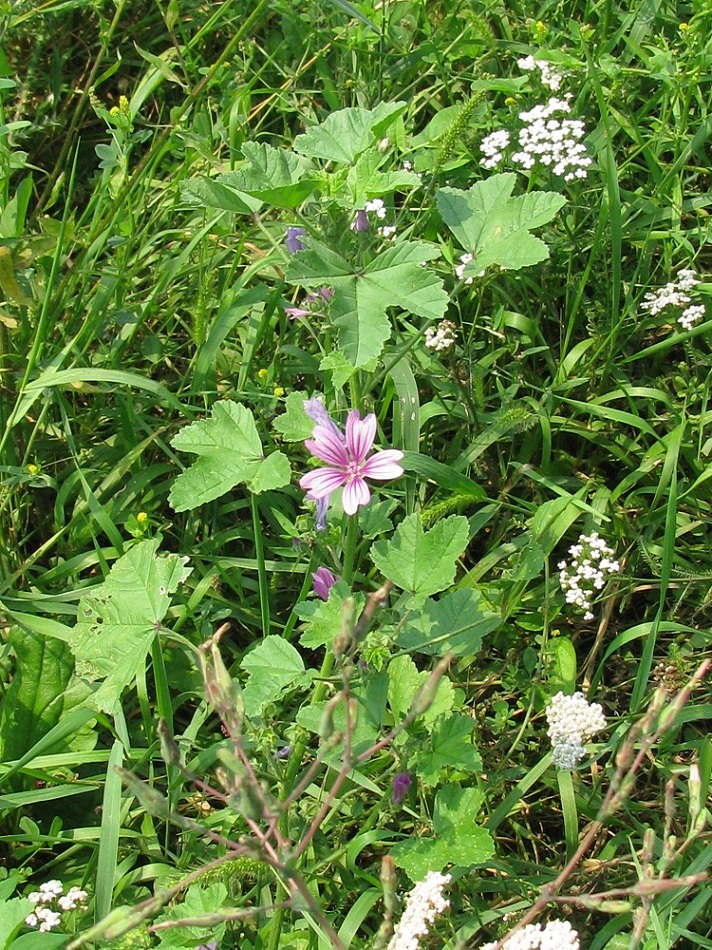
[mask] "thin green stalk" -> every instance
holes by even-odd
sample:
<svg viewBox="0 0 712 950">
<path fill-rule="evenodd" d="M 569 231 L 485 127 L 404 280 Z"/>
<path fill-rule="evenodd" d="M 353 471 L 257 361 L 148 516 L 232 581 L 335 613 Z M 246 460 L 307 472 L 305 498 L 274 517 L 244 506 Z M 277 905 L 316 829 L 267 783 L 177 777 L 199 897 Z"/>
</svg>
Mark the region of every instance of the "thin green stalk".
<svg viewBox="0 0 712 950">
<path fill-rule="evenodd" d="M 342 572 L 342 578 L 350 587 L 353 582 L 353 576 L 358 534 L 358 518 L 356 515 L 349 518 L 346 530 L 346 535 L 344 544 L 344 548 Z"/>
<path fill-rule="evenodd" d="M 257 496 L 251 492 L 250 497 L 255 545 L 255 552 L 258 568 L 258 579 L 262 630 L 265 637 L 269 635 L 271 623 L 270 608 L 270 593 L 264 554 L 264 548 Z"/>
</svg>

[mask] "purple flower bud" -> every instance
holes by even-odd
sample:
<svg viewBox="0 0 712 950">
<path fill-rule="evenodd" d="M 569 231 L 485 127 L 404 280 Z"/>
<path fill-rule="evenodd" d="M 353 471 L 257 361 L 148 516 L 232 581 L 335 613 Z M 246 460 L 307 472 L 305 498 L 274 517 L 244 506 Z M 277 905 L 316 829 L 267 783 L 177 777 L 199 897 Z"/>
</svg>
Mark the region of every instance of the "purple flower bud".
<svg viewBox="0 0 712 950">
<path fill-rule="evenodd" d="M 318 597 L 325 601 L 328 599 L 330 589 L 336 581 L 336 578 L 328 568 L 321 566 L 311 575 L 313 580 L 313 590 Z"/>
<path fill-rule="evenodd" d="M 321 396 L 316 396 L 304 401 L 304 410 L 308 417 L 314 421 L 317 426 L 325 427 L 334 433 L 343 441 L 343 435 L 336 424 L 329 415 L 323 404 Z"/>
<path fill-rule="evenodd" d="M 304 228 L 296 226 L 287 227 L 284 243 L 287 250 L 292 254 L 305 249 L 307 245 L 300 239 L 307 234 Z"/>
<path fill-rule="evenodd" d="M 394 804 L 401 804 L 404 800 L 407 794 L 411 784 L 411 778 L 409 772 L 400 772 L 394 777 L 392 785 L 392 800 Z"/>
<path fill-rule="evenodd" d="M 351 225 L 351 230 L 358 232 L 365 232 L 369 231 L 370 227 L 368 216 L 365 210 L 357 210 L 355 216 L 354 220 Z"/>
<path fill-rule="evenodd" d="M 217 950 L 217 941 L 213 940 L 206 944 L 198 947 L 197 946 L 197 950 Z"/>
<path fill-rule="evenodd" d="M 326 286 L 322 286 L 320 289 L 320 293 L 323 299 L 327 301 L 332 297 L 333 297 L 335 292 L 333 288 Z"/>
<path fill-rule="evenodd" d="M 292 747 L 288 744 L 279 749 L 277 756 L 279 759 L 283 759 L 288 758 L 292 751 Z"/>
<path fill-rule="evenodd" d="M 289 316 L 290 320 L 294 320 L 302 317 L 309 316 L 311 312 L 309 310 L 297 307 L 290 307 L 288 308 L 283 308 L 285 313 Z"/>
<path fill-rule="evenodd" d="M 316 531 L 325 531 L 327 527 L 326 518 L 329 502 L 329 495 L 316 500 L 316 518 L 315 527 Z"/>
</svg>

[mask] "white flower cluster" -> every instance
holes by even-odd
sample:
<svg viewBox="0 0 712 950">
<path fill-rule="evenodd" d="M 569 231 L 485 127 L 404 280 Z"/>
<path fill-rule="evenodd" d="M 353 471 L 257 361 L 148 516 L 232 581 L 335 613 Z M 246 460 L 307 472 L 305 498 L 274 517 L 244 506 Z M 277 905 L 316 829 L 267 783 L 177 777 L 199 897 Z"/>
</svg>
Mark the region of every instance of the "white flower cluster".
<svg viewBox="0 0 712 950">
<path fill-rule="evenodd" d="M 425 878 L 414 886 L 405 899 L 405 909 L 386 950 L 417 950 L 421 938 L 429 933 L 429 926 L 449 905 L 449 901 L 442 896 L 443 888 L 451 881 L 451 874 L 443 875 L 439 872 L 429 871 Z"/>
<path fill-rule="evenodd" d="M 425 346 L 438 352 L 448 350 L 456 341 L 456 327 L 450 320 L 443 320 L 437 328 L 429 327 L 425 332 Z"/>
<path fill-rule="evenodd" d="M 548 735 L 552 743 L 552 760 L 560 770 L 571 771 L 585 756 L 584 745 L 593 735 L 606 727 L 606 718 L 600 704 L 596 703 L 589 704 L 581 692 L 576 692 L 570 697 L 559 691 L 551 700 L 546 709 L 546 716 L 549 726 Z"/>
<path fill-rule="evenodd" d="M 518 59 L 517 65 L 525 71 L 533 71 L 537 69 L 541 72 L 541 83 L 553 91 L 558 91 L 562 81 L 562 76 L 554 70 L 552 64 L 545 60 L 535 59 L 532 55 Z"/>
<path fill-rule="evenodd" d="M 560 118 L 556 114 L 572 112 L 567 98 L 551 97 L 545 105 L 538 105 L 531 110 L 520 113 L 519 118 L 524 124 L 518 136 L 520 150 L 512 155 L 512 161 L 529 170 L 538 162 L 552 168 L 553 172 L 568 181 L 585 177 L 592 160 L 587 154 L 582 139 L 585 133 L 584 123 L 579 120 Z"/>
<path fill-rule="evenodd" d="M 455 274 L 458 279 L 462 279 L 466 266 L 475 259 L 473 253 L 464 253 L 460 258 L 461 263 L 455 267 Z M 465 279 L 465 284 L 471 284 L 473 280 L 472 276 Z"/>
<path fill-rule="evenodd" d="M 584 620 L 593 620 L 592 603 L 596 591 L 602 590 L 609 575 L 620 572 L 620 564 L 614 557 L 614 552 L 600 537 L 596 531 L 589 535 L 581 535 L 576 543 L 569 548 L 569 553 L 572 559 L 570 564 L 563 560 L 558 564 L 560 585 L 566 593 L 566 601 L 584 611 Z"/>
<path fill-rule="evenodd" d="M 508 146 L 510 142 L 510 133 L 505 129 L 497 129 L 484 138 L 479 148 L 486 157 L 482 162 L 483 167 L 489 169 L 495 168 L 501 161 L 504 155 L 504 151 Z"/>
<path fill-rule="evenodd" d="M 367 212 L 375 213 L 377 218 L 381 220 L 386 219 L 386 208 L 383 200 L 378 198 L 365 202 L 364 209 Z M 397 230 L 395 225 L 382 225 L 377 228 L 377 233 L 383 237 L 395 240 Z"/>
<path fill-rule="evenodd" d="M 40 885 L 39 891 L 31 892 L 27 898 L 35 907 L 35 911 L 26 917 L 25 922 L 29 927 L 37 927 L 40 932 L 49 932 L 59 925 L 61 921 L 61 916 L 57 909 L 67 912 L 85 904 L 88 896 L 86 892 L 76 887 L 71 887 L 67 894 L 63 894 L 64 888 L 61 882 L 57 880 L 52 880 Z"/>
<path fill-rule="evenodd" d="M 678 274 L 676 280 L 668 283 L 663 287 L 655 291 L 649 291 L 645 296 L 640 308 L 648 312 L 655 317 L 669 306 L 683 308 L 683 313 L 678 317 L 678 321 L 687 331 L 691 330 L 695 323 L 705 316 L 705 309 L 703 305 L 692 304 L 690 293 L 700 282 L 694 270 L 688 269 L 682 269 Z"/>
<path fill-rule="evenodd" d="M 543 928 L 538 924 L 527 925 L 517 932 L 503 944 L 503 950 L 579 950 L 580 946 L 578 935 L 568 922 L 555 920 L 550 922 Z M 496 941 L 483 946 L 480 950 L 490 950 L 496 946 Z"/>
<path fill-rule="evenodd" d="M 379 198 L 375 198 L 365 203 L 364 208 L 365 211 L 375 213 L 379 219 L 384 219 L 386 216 L 386 209 L 383 200 Z"/>
</svg>

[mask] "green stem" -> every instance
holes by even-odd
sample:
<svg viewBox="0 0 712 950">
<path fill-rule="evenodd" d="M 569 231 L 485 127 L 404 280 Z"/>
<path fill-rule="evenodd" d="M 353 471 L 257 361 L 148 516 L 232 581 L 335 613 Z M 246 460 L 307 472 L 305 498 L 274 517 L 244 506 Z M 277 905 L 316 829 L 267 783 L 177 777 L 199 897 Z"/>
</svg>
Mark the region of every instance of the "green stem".
<svg viewBox="0 0 712 950">
<path fill-rule="evenodd" d="M 358 532 L 358 517 L 355 515 L 350 517 L 347 525 L 344 546 L 342 573 L 342 578 L 350 587 L 353 582 L 353 578 Z"/>
<path fill-rule="evenodd" d="M 270 596 L 264 554 L 263 540 L 257 499 L 255 493 L 250 493 L 250 497 L 255 543 L 255 549 L 258 571 L 258 577 L 262 630 L 265 637 L 269 635 L 271 622 L 270 613 Z"/>
</svg>

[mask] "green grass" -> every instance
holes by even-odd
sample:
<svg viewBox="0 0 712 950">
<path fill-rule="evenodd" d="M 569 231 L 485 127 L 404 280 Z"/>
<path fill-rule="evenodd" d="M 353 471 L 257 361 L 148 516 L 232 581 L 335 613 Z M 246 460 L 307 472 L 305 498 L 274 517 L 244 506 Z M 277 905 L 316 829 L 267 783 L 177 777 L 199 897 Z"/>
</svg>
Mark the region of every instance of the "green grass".
<svg viewBox="0 0 712 950">
<path fill-rule="evenodd" d="M 570 919 L 585 948 L 711 946 L 709 883 L 710 690 L 705 678 L 680 696 L 710 653 L 710 326 L 706 315 L 688 332 L 673 307 L 652 316 L 641 304 L 685 268 L 696 270 L 695 305 L 709 298 L 709 108 L 712 54 L 705 5 L 584 3 L 539 5 L 402 2 L 98 3 L 50 0 L 0 7 L 0 684 L 0 897 L 19 922 L 0 937 L 8 948 L 22 931 L 21 897 L 52 877 L 90 892 L 88 911 L 65 917 L 60 929 L 79 944 L 197 947 L 216 937 L 224 948 L 385 947 L 417 873 L 410 861 L 424 842 L 441 842 L 431 870 L 451 871 L 450 908 L 435 924 L 430 946 L 475 947 L 503 936 L 517 920 Z M 481 141 L 550 95 L 565 93 L 586 130 L 589 175 L 569 184 L 542 167 L 518 175 L 514 195 L 564 194 L 566 206 L 533 229 L 549 256 L 528 266 L 491 267 L 467 285 L 453 275 L 465 247 L 437 210 L 441 188 L 464 192 L 497 174 L 482 167 Z M 440 354 L 426 347 L 417 276 L 387 312 L 391 335 L 375 359 L 343 372 L 344 323 L 329 317 L 290 321 L 283 310 L 342 277 L 327 254 L 342 255 L 363 287 L 374 263 L 408 242 L 430 249 L 425 273 L 440 282 L 458 343 Z M 353 407 L 378 416 L 378 447 L 405 449 L 403 478 L 373 485 L 372 503 L 351 519 L 332 506 L 322 533 L 297 481 L 310 465 L 299 403 L 317 392 L 340 425 Z M 404 109 L 363 148 L 378 171 L 398 175 L 409 161 L 423 182 L 382 186 L 395 245 L 350 230 L 359 185 L 351 160 L 312 158 L 312 182 L 243 187 L 256 143 L 296 162 L 300 142 L 343 109 L 373 110 L 397 101 Z M 292 478 L 263 491 L 245 474 L 246 438 L 226 439 L 213 476 L 223 489 L 185 511 L 171 506 L 171 489 L 196 461 L 175 439 L 226 401 L 246 407 L 260 440 L 259 459 L 286 455 Z M 549 759 L 545 704 L 560 689 L 602 703 L 609 722 L 574 773 L 558 772 Z M 565 602 L 556 567 L 582 533 L 605 536 L 622 565 L 596 601 L 591 622 Z M 561 93 L 549 92 L 516 64 L 529 53 L 550 59 L 565 76 Z M 445 578 L 419 599 L 398 579 L 414 549 L 417 570 Z M 282 241 L 289 226 L 303 226 L 327 251 L 289 256 Z M 311 573 L 323 564 L 343 579 L 325 606 L 311 594 Z M 93 604 L 107 653 L 78 637 Z M 403 771 L 413 780 L 403 804 L 391 802 L 392 779 Z M 161 573 L 183 558 L 191 573 L 172 587 Z M 113 647 L 136 649 L 125 683 Z M 116 581 L 127 556 L 139 557 L 139 577 Z M 396 271 L 387 269 L 381 293 L 395 293 Z M 417 513 L 423 539 L 404 538 Z M 468 840 L 472 862 L 451 849 Z M 453 655 L 427 637 L 436 628 Z"/>
</svg>

